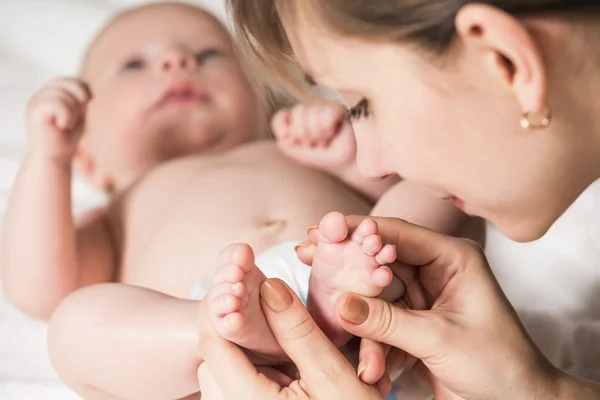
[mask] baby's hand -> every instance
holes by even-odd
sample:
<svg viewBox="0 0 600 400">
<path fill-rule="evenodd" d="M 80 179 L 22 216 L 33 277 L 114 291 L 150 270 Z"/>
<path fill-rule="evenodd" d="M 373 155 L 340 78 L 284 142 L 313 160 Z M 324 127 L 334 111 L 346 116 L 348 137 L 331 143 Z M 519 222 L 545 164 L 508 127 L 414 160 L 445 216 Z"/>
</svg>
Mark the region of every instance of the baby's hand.
<svg viewBox="0 0 600 400">
<path fill-rule="evenodd" d="M 76 79 L 68 78 L 54 79 L 32 97 L 28 105 L 27 112 L 27 124 L 29 140 L 29 149 L 31 154 L 66 161 L 71 161 L 76 151 L 77 145 L 81 136 L 86 107 L 92 96 L 86 84 Z"/>
<path fill-rule="evenodd" d="M 329 103 L 319 103 L 317 104 L 301 104 L 289 109 L 282 110 L 275 114 L 272 120 L 271 127 L 280 148 L 285 154 L 299 162 L 323 169 L 329 170 L 350 165 L 355 162 L 356 152 L 356 144 L 351 124 L 347 116 L 347 110 L 340 105 Z"/>
</svg>

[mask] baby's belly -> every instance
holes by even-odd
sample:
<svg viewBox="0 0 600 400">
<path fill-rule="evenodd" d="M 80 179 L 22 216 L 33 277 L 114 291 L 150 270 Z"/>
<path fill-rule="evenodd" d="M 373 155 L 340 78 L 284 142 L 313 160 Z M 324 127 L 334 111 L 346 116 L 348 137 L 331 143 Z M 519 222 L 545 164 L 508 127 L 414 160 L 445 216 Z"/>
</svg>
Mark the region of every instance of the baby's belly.
<svg viewBox="0 0 600 400">
<path fill-rule="evenodd" d="M 367 214 L 371 207 L 366 201 L 338 182 L 320 173 L 285 162 L 275 168 L 271 165 L 250 164 L 202 168 L 175 187 L 167 174 L 144 187 L 137 189 L 127 207 L 124 232 L 125 248 L 122 261 L 121 278 L 123 282 L 155 289 L 175 296 L 186 297 L 196 280 L 213 272 L 218 265 L 217 256 L 222 249 L 232 243 L 248 243 L 258 254 L 278 243 L 290 240 L 303 240 L 309 227 L 316 224 L 327 213 L 334 210 L 349 214 Z M 170 172 L 176 176 L 184 176 L 188 173 L 175 168 Z M 191 168 L 183 164 L 180 168 Z"/>
</svg>

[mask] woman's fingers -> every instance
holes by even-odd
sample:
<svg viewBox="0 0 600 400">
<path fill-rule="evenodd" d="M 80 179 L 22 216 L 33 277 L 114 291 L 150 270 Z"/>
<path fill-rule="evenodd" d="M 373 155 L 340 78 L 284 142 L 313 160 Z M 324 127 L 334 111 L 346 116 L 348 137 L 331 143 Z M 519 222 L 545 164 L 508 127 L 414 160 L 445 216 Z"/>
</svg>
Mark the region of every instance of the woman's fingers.
<svg viewBox="0 0 600 400">
<path fill-rule="evenodd" d="M 399 307 L 384 300 L 376 298 L 368 298 L 349 293 L 341 295 L 336 304 L 336 314 L 337 320 L 344 329 L 357 336 L 386 344 L 402 349 L 419 358 L 427 357 L 433 351 L 439 351 L 444 339 L 436 322 L 434 311 L 429 311 L 426 316 L 423 311 L 408 310 Z"/>
<path fill-rule="evenodd" d="M 360 379 L 367 384 L 375 384 L 383 377 L 386 371 L 386 357 L 390 347 L 387 345 L 367 339 L 362 339 L 360 344 L 358 372 L 357 372 Z"/>
<path fill-rule="evenodd" d="M 327 399 L 332 398 L 380 398 L 376 389 L 361 382 L 357 378 L 354 369 L 341 353 L 323 333 L 316 324 L 306 309 L 298 298 L 285 283 L 276 279 L 269 279 L 261 286 L 261 297 L 263 311 L 274 335 L 284 351 L 297 366 L 305 386 L 309 394 L 314 393 L 318 390 L 319 398 Z"/>
<path fill-rule="evenodd" d="M 264 314 L 274 334 L 284 351 L 296 365 L 304 378 L 309 376 L 314 368 L 316 355 L 320 359 L 318 364 L 325 370 L 336 370 L 349 375 L 354 375 L 354 370 L 338 350 L 317 326 L 306 309 L 297 297 L 282 281 L 275 279 L 269 279 L 261 286 L 261 296 Z M 318 385 L 325 384 L 328 378 L 315 373 L 311 383 Z"/>
</svg>

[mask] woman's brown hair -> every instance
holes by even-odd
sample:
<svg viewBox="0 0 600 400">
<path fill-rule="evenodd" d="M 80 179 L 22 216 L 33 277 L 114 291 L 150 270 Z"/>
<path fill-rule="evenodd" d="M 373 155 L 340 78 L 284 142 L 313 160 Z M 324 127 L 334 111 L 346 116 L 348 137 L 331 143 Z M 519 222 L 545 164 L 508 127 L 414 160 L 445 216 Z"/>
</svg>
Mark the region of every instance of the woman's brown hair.
<svg viewBox="0 0 600 400">
<path fill-rule="evenodd" d="M 422 48 L 440 54 L 449 48 L 455 36 L 455 17 L 461 8 L 470 3 L 483 3 L 491 5 L 514 15 L 527 15 L 557 13 L 582 13 L 591 10 L 597 11 L 600 7 L 600 0 L 485 0 L 481 1 L 461 0 L 228 0 L 237 40 L 245 57 L 254 67 L 259 77 L 259 81 L 276 93 L 290 93 L 299 94 L 303 92 L 302 81 L 295 70 L 294 55 L 282 23 L 281 12 L 294 13 L 294 7 L 310 7 L 311 15 L 318 16 L 316 23 L 322 24 L 337 34 L 348 37 L 359 37 L 376 40 L 384 38 L 416 44 Z"/>
</svg>

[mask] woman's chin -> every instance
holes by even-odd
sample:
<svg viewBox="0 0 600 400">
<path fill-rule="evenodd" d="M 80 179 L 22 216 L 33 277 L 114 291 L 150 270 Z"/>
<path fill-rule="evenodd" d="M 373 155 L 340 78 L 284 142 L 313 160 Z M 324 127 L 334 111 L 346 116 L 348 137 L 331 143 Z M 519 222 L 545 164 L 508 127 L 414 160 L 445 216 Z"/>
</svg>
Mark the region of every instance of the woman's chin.
<svg viewBox="0 0 600 400">
<path fill-rule="evenodd" d="M 523 243 L 531 242 L 542 238 L 548 231 L 554 221 L 548 222 L 541 220 L 543 219 L 529 218 L 517 219 L 499 218 L 501 219 L 492 220 L 492 223 L 506 236 L 510 239 L 516 242 Z"/>
</svg>

